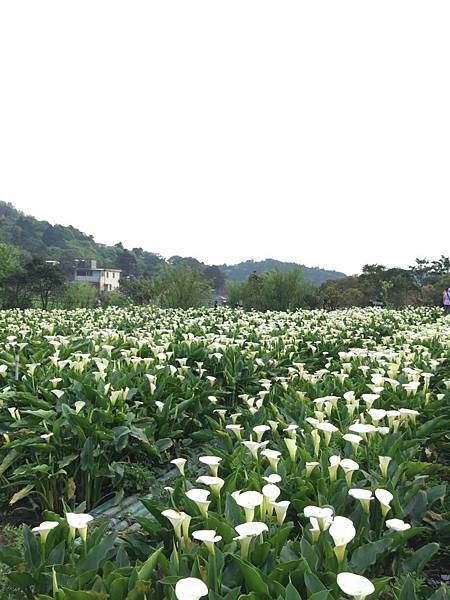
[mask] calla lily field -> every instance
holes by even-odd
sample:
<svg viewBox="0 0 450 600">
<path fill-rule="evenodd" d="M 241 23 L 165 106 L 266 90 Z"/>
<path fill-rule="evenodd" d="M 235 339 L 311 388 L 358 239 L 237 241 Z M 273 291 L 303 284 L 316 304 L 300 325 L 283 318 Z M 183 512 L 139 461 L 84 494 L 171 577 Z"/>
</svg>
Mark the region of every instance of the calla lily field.
<svg viewBox="0 0 450 600">
<path fill-rule="evenodd" d="M 246 312 L 229 308 L 167 309 L 148 307 L 65 310 L 11 310 L 0 312 L 0 505 L 1 520 L 20 525 L 18 545 L 0 544 L 0 560 L 11 598 L 74 600 L 104 599 L 117 600 L 234 600 L 441 599 L 450 598 L 445 557 L 449 557 L 450 524 L 446 481 L 449 475 L 450 319 L 434 308 L 314 310 L 287 312 Z M 99 507 L 116 505 L 132 496 L 143 510 L 127 515 L 128 526 L 119 530 Z M 145 484 L 137 487 L 129 477 L 136 472 L 149 474 Z"/>
</svg>

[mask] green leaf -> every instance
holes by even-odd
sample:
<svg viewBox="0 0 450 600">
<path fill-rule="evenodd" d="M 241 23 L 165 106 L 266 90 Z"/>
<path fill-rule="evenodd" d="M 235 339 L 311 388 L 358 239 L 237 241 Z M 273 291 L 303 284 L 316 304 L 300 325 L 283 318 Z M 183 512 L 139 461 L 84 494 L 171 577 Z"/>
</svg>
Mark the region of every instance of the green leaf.
<svg viewBox="0 0 450 600">
<path fill-rule="evenodd" d="M 116 538 L 116 534 L 110 534 L 103 539 L 100 543 L 96 545 L 87 553 L 86 557 L 78 561 L 76 565 L 76 573 L 79 575 L 92 571 L 97 571 L 99 567 L 108 557 L 113 547 Z"/>
<path fill-rule="evenodd" d="M 155 446 L 160 453 L 161 453 L 167 450 L 173 446 L 173 441 L 169 438 L 163 438 L 156 441 L 155 442 Z"/>
<path fill-rule="evenodd" d="M 29 492 L 33 490 L 35 486 L 33 485 L 35 484 L 29 484 L 17 492 L 13 495 L 9 502 L 10 506 L 14 504 L 25 497 L 28 496 Z"/>
<path fill-rule="evenodd" d="M 314 593 L 322 592 L 323 591 L 327 591 L 326 588 L 320 580 L 316 575 L 310 572 L 305 572 L 304 577 L 305 584 L 309 592 Z"/>
<path fill-rule="evenodd" d="M 240 557 L 233 555 L 232 557 L 235 562 L 239 565 L 240 569 L 245 581 L 246 587 L 249 591 L 254 592 L 258 594 L 263 596 L 270 597 L 269 591 L 267 586 L 264 581 L 262 573 L 255 567 L 249 563 L 244 561 Z"/>
<path fill-rule="evenodd" d="M 442 587 L 434 592 L 430 598 L 429 600 L 448 600 L 450 597 L 450 592 L 447 586 L 444 587 L 444 584 L 442 584 Z"/>
<path fill-rule="evenodd" d="M 64 592 L 64 596 L 65 600 L 108 600 L 108 594 L 102 592 L 84 591 L 76 591 L 63 587 L 59 588 Z"/>
<path fill-rule="evenodd" d="M 331 599 L 330 591 L 326 590 L 322 590 L 324 591 L 317 592 L 313 594 L 309 597 L 309 600 L 326 600 Z"/>
<path fill-rule="evenodd" d="M 308 567 L 312 572 L 316 572 L 319 559 L 317 555 L 314 547 L 303 537 L 300 543 L 301 554 L 306 563 Z"/>
<path fill-rule="evenodd" d="M 38 541 L 29 528 L 25 525 L 23 525 L 22 530 L 23 534 L 24 550 L 24 556 L 25 562 L 29 570 L 32 571 L 36 569 L 40 566 L 41 560 L 39 545 Z"/>
<path fill-rule="evenodd" d="M 428 501 L 427 494 L 424 490 L 419 490 L 414 496 L 409 504 L 405 510 L 405 516 L 409 516 L 417 522 L 421 522 L 426 512 L 427 508 Z"/>
<path fill-rule="evenodd" d="M 402 572 L 406 574 L 414 571 L 418 574 L 420 574 L 425 566 L 431 559 L 439 550 L 439 544 L 435 542 L 424 545 L 418 550 L 409 558 L 403 562 L 402 567 Z"/>
<path fill-rule="evenodd" d="M 94 464 L 94 451 L 95 445 L 92 437 L 88 437 L 85 441 L 80 456 L 80 466 L 82 471 L 90 471 Z"/>
<path fill-rule="evenodd" d="M 1 464 L 0 465 L 0 476 L 13 464 L 15 460 L 19 455 L 19 454 L 16 450 L 12 449 L 4 458 Z"/>
<path fill-rule="evenodd" d="M 122 600 L 126 597 L 128 589 L 128 578 L 124 577 L 117 577 L 112 583 L 109 590 L 110 596 L 110 600 Z"/>
<path fill-rule="evenodd" d="M 290 581 L 286 588 L 285 599 L 286 600 L 302 600 L 300 595 L 298 591 L 296 589 Z"/>
<path fill-rule="evenodd" d="M 417 597 L 415 593 L 414 585 L 412 580 L 410 576 L 408 576 L 405 581 L 400 592 L 399 599 L 400 600 L 415 600 Z"/>
<path fill-rule="evenodd" d="M 138 580 L 149 581 L 154 570 L 158 562 L 159 556 L 161 554 L 162 548 L 158 548 L 147 560 L 140 568 L 138 572 Z"/>
<path fill-rule="evenodd" d="M 351 558 L 350 563 L 351 568 L 358 574 L 362 575 L 369 566 L 376 563 L 379 556 L 383 554 L 391 546 L 393 541 L 392 538 L 386 537 L 377 541 L 368 543 L 361 546 L 354 551 Z"/>
<path fill-rule="evenodd" d="M 0 562 L 11 567 L 15 567 L 20 564 L 23 560 L 21 555 L 14 548 L 6 546 L 0 545 Z"/>
</svg>

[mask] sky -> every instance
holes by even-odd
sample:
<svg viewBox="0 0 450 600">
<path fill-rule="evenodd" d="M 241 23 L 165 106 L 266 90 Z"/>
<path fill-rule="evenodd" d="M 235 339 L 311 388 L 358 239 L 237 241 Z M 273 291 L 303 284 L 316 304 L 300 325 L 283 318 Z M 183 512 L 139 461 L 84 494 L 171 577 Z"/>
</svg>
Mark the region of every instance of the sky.
<svg viewBox="0 0 450 600">
<path fill-rule="evenodd" d="M 269 0 L 129 0 L 26 1 L 5 0 L 0 3 L 0 199 L 38 218 L 79 228 L 103 243 L 123 242 L 126 247 L 140 247 L 167 256 L 178 254 L 217 264 L 270 257 L 357 274 L 365 263 L 407 266 L 417 257 L 435 258 L 450 253 L 450 3 L 446 0 L 311 1 Z"/>
</svg>

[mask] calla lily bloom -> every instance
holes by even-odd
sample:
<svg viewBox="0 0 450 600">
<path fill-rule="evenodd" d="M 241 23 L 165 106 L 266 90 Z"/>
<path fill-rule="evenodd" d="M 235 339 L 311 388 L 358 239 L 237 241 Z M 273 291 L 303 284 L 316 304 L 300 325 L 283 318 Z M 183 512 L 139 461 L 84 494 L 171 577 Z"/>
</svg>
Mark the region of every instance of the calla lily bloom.
<svg viewBox="0 0 450 600">
<path fill-rule="evenodd" d="M 374 585 L 365 577 L 348 572 L 342 572 L 337 575 L 337 583 L 340 589 L 346 594 L 358 600 L 363 600 L 375 591 Z"/>
<path fill-rule="evenodd" d="M 268 459 L 271 467 L 275 474 L 277 471 L 277 467 L 281 456 L 281 452 L 265 448 L 262 452 L 261 450 L 261 455 Z"/>
<path fill-rule="evenodd" d="M 240 541 L 241 545 L 241 554 L 242 558 L 247 559 L 248 557 L 250 543 L 253 537 L 260 536 L 263 532 L 268 531 L 268 528 L 266 524 L 261 522 L 248 522 L 243 524 L 235 526 L 238 536 L 232 539 Z"/>
<path fill-rule="evenodd" d="M 385 479 L 388 475 L 388 468 L 390 461 L 391 463 L 392 458 L 388 456 L 379 456 L 379 464 L 381 473 Z"/>
<path fill-rule="evenodd" d="M 338 432 L 338 428 L 332 424 L 328 422 L 319 423 L 316 426 L 316 428 L 324 433 L 325 444 L 328 446 L 331 439 L 332 432 L 333 433 Z"/>
<path fill-rule="evenodd" d="M 333 513 L 333 509 L 326 507 L 322 508 L 315 506 L 306 506 L 304 509 L 304 515 L 309 519 L 313 518 L 317 519 L 318 524 L 321 531 L 327 530 L 330 525 L 332 521 Z"/>
<path fill-rule="evenodd" d="M 32 528 L 31 532 L 35 533 L 39 533 L 41 541 L 44 545 L 50 531 L 59 525 L 60 524 L 56 521 L 45 521 L 39 524 L 39 526 Z"/>
<path fill-rule="evenodd" d="M 166 517 L 171 523 L 174 528 L 175 534 L 177 538 L 181 541 L 182 537 L 182 528 L 183 524 L 187 518 L 190 522 L 190 517 L 186 513 L 177 511 L 172 509 L 168 509 L 161 512 L 162 516 Z"/>
<path fill-rule="evenodd" d="M 356 532 L 353 522 L 348 518 L 340 516 L 335 516 L 328 530 L 329 533 L 333 539 L 335 546 L 334 551 L 339 563 L 343 561 L 345 554 L 346 545 L 355 538 Z"/>
<path fill-rule="evenodd" d="M 383 517 L 385 517 L 391 508 L 390 503 L 393 499 L 392 493 L 387 490 L 381 489 L 375 489 L 375 495 L 380 503 Z"/>
<path fill-rule="evenodd" d="M 290 502 L 288 501 L 282 501 L 278 502 L 272 501 L 274 502 L 270 502 L 271 507 L 275 508 L 275 512 L 277 520 L 277 524 L 280 526 L 282 525 L 286 517 L 287 511 L 290 504 Z"/>
<path fill-rule="evenodd" d="M 411 528 L 411 525 L 403 521 L 404 520 L 393 518 L 395 519 L 392 519 L 386 520 L 386 525 L 388 529 L 398 532 L 402 532 L 407 530 Z"/>
<path fill-rule="evenodd" d="M 341 460 L 340 456 L 336 455 L 332 455 L 329 459 L 329 461 L 330 465 L 328 469 L 329 473 L 330 481 L 335 481 L 337 477 L 337 470 Z"/>
<path fill-rule="evenodd" d="M 305 464 L 306 474 L 308 477 L 311 473 L 315 468 L 315 467 L 319 466 L 320 463 L 316 461 L 311 461 L 313 462 L 306 462 Z"/>
<path fill-rule="evenodd" d="M 282 481 L 282 479 L 280 475 L 273 473 L 275 474 L 271 474 L 268 476 L 264 476 L 261 478 L 267 482 L 267 483 L 276 484 Z"/>
<path fill-rule="evenodd" d="M 198 541 L 204 542 L 208 550 L 211 554 L 215 554 L 214 544 L 222 540 L 222 537 L 217 535 L 215 530 L 198 530 L 192 533 L 192 537 Z"/>
<path fill-rule="evenodd" d="M 371 418 L 374 425 L 374 426 L 378 426 L 379 421 L 386 417 L 386 410 L 382 409 L 375 409 L 373 408 L 368 410 L 368 413 Z"/>
<path fill-rule="evenodd" d="M 213 477 L 217 477 L 219 464 L 222 460 L 222 458 L 215 456 L 210 455 L 206 456 L 203 456 L 199 457 L 199 461 L 204 464 L 208 465 L 211 471 L 211 473 Z"/>
<path fill-rule="evenodd" d="M 353 488 L 348 491 L 349 495 L 356 499 L 360 501 L 361 504 L 364 511 L 369 514 L 370 509 L 370 502 L 373 498 L 372 491 L 358 488 Z"/>
<path fill-rule="evenodd" d="M 352 447 L 354 453 L 357 453 L 360 442 L 364 439 L 360 435 L 349 433 L 347 434 L 343 435 L 343 439 L 348 442 L 351 443 Z"/>
<path fill-rule="evenodd" d="M 201 580 L 197 578 L 193 577 L 187 577 L 179 580 L 176 584 L 175 589 L 175 593 L 177 600 L 199 600 L 203 597 L 208 595 L 209 591 L 205 583 Z"/>
<path fill-rule="evenodd" d="M 176 466 L 183 477 L 185 476 L 185 465 L 187 461 L 186 459 L 182 458 L 178 458 L 171 460 L 170 463 Z"/>
<path fill-rule="evenodd" d="M 66 513 L 65 516 L 68 524 L 71 530 L 72 535 L 74 535 L 74 530 L 77 529 L 83 541 L 86 541 L 87 533 L 87 524 L 93 520 L 93 518 L 91 515 L 83 513 Z"/>
<path fill-rule="evenodd" d="M 311 528 L 309 530 L 311 534 L 312 538 L 312 540 L 315 544 L 317 542 L 320 536 L 321 530 L 319 526 L 318 520 L 314 517 L 310 517 Z"/>
<path fill-rule="evenodd" d="M 296 424 L 292 423 L 293 424 L 288 425 L 288 427 L 283 430 L 283 431 L 287 433 L 287 434 L 290 438 L 295 439 L 297 430 L 300 427 Z"/>
<path fill-rule="evenodd" d="M 264 433 L 270 430 L 270 426 L 266 425 L 260 425 L 253 427 L 253 430 L 256 434 L 257 438 L 257 442 L 261 442 L 263 437 Z"/>
<path fill-rule="evenodd" d="M 201 489 L 197 488 L 192 488 L 185 493 L 188 498 L 196 504 L 201 514 L 206 519 L 208 515 L 208 508 L 211 502 L 207 500 L 211 492 Z"/>
<path fill-rule="evenodd" d="M 311 436 L 313 441 L 314 453 L 314 457 L 318 457 L 320 449 L 320 446 L 321 440 L 319 432 L 316 428 L 311 431 Z"/>
<path fill-rule="evenodd" d="M 264 500 L 264 496 L 260 492 L 254 491 L 246 491 L 241 493 L 239 492 L 234 492 L 232 495 L 237 504 L 242 508 L 244 508 L 245 513 L 246 521 L 249 522 L 253 521 L 255 508 L 262 505 Z"/>
<path fill-rule="evenodd" d="M 272 513 L 272 508 L 271 503 L 276 501 L 281 493 L 280 487 L 270 483 L 265 485 L 262 489 L 262 493 L 264 497 L 262 512 L 263 512 L 263 519 L 267 513 L 270 517 Z"/>
<path fill-rule="evenodd" d="M 344 471 L 348 487 L 349 485 L 350 487 L 352 478 L 353 472 L 359 470 L 359 464 L 351 459 L 345 458 L 340 461 L 340 466 Z"/>
<path fill-rule="evenodd" d="M 288 450 L 289 454 L 290 457 L 292 462 L 295 462 L 297 450 L 297 445 L 296 440 L 289 437 L 290 438 L 284 438 L 284 441 Z"/>
<path fill-rule="evenodd" d="M 253 441 L 249 440 L 251 441 L 243 441 L 242 444 L 245 445 L 250 452 L 253 458 L 256 460 L 258 459 L 258 450 L 261 448 L 265 448 L 265 446 L 269 443 L 267 442 L 263 442 L 261 443 Z"/>
<path fill-rule="evenodd" d="M 200 483 L 209 487 L 213 495 L 217 497 L 220 495 L 220 491 L 223 486 L 225 482 L 222 478 L 209 476 L 200 476 L 196 481 L 196 483 Z"/>
<path fill-rule="evenodd" d="M 228 424 L 230 425 L 226 425 L 225 429 L 226 429 L 233 432 L 240 441 L 241 438 L 241 432 L 243 429 L 244 428 L 240 425 L 236 424 Z"/>
</svg>

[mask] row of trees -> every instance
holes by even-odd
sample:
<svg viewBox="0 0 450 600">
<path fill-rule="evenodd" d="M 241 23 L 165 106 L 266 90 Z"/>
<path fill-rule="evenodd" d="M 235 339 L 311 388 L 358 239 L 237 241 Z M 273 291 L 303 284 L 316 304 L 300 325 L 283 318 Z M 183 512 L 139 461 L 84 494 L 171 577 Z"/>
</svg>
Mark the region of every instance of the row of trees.
<svg viewBox="0 0 450 600">
<path fill-rule="evenodd" d="M 408 305 L 416 306 L 421 305 L 439 305 L 442 297 L 442 290 L 450 286 L 450 259 L 442 255 L 439 260 L 418 259 L 408 269 L 390 268 L 377 264 L 364 266 L 361 275 L 342 278 L 324 283 L 319 290 L 324 302 L 332 308 L 355 306 L 366 306 L 375 303 L 390 307 L 400 307 Z"/>
<path fill-rule="evenodd" d="M 168 262 L 163 262 L 153 276 L 142 277 L 130 276 L 121 279 L 121 290 L 108 293 L 98 299 L 96 289 L 86 284 L 69 282 L 61 266 L 46 262 L 42 257 L 22 255 L 11 246 L 0 242 L 0 308 L 40 306 L 45 309 L 53 307 L 70 308 L 94 306 L 99 303 L 123 305 L 130 304 L 154 304 L 165 308 L 176 307 L 185 308 L 201 306 L 211 301 L 220 279 L 220 275 L 214 271 L 209 272 L 198 261 L 174 257 Z M 418 259 L 409 269 L 387 268 L 382 265 L 364 265 L 361 275 L 345 277 L 328 281 L 317 287 L 307 282 L 301 268 L 295 267 L 285 273 L 276 269 L 260 274 L 252 272 L 246 281 L 229 283 L 226 292 L 230 305 L 241 305 L 245 310 L 294 310 L 298 308 L 336 308 L 379 304 L 388 307 L 400 307 L 410 305 L 439 305 L 443 288 L 450 286 L 450 259 L 443 256 L 437 260 Z"/>
</svg>

